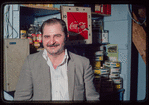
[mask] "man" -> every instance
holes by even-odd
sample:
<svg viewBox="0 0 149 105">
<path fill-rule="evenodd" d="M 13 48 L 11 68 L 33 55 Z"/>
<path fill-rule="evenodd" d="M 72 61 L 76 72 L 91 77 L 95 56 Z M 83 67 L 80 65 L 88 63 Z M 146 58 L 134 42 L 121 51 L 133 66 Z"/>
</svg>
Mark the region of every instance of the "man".
<svg viewBox="0 0 149 105">
<path fill-rule="evenodd" d="M 67 51 L 65 47 L 65 43 L 70 34 L 67 34 L 67 28 L 65 23 L 62 19 L 50 19 L 44 22 L 41 27 L 42 38 L 44 49 L 44 50 L 34 54 L 29 55 L 25 61 L 25 62 L 20 73 L 20 75 L 18 83 L 16 87 L 16 91 L 15 93 L 14 100 L 68 100 L 99 100 L 99 94 L 97 93 L 93 84 L 93 79 L 94 77 L 91 65 L 90 64 L 88 59 Z"/>
</svg>

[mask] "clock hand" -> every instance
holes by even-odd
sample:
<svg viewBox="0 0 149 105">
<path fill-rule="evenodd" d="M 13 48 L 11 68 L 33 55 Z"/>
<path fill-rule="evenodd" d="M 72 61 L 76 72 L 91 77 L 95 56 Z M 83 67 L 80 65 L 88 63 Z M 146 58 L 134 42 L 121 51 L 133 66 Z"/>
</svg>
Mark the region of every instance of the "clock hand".
<svg viewBox="0 0 149 105">
<path fill-rule="evenodd" d="M 90 30 L 87 28 L 86 28 L 80 32 L 79 33 L 79 34 L 84 31 L 86 30 Z"/>
<path fill-rule="evenodd" d="M 82 29 L 81 29 L 78 22 L 72 13 L 71 14 L 77 23 L 78 25 L 77 26 L 79 27 L 77 28 L 80 28 L 82 32 Z M 78 34 L 79 33 L 79 29 L 78 30 Z"/>
</svg>

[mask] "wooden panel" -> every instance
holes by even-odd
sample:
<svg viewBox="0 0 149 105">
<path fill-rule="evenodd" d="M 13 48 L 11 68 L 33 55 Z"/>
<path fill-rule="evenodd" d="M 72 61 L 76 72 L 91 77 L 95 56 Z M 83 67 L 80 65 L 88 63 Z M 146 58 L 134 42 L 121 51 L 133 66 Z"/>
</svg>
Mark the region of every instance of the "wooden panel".
<svg viewBox="0 0 149 105">
<path fill-rule="evenodd" d="M 133 21 L 132 24 L 132 40 L 137 49 L 145 63 L 146 65 L 146 33 L 143 28 L 143 27 Z M 136 21 L 137 19 L 137 18 L 133 12 L 133 16 Z"/>
</svg>

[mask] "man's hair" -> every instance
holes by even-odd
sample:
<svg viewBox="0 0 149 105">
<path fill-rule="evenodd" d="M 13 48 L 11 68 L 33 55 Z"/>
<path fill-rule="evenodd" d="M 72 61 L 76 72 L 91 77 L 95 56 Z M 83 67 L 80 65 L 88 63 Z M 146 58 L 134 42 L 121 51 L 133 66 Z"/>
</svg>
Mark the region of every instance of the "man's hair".
<svg viewBox="0 0 149 105">
<path fill-rule="evenodd" d="M 42 24 L 40 29 L 41 33 L 42 34 L 43 34 L 43 30 L 45 25 L 48 25 L 60 23 L 62 27 L 62 31 L 64 32 L 66 40 L 67 38 L 67 28 L 66 24 L 62 19 L 52 18 L 53 19 L 49 19 L 43 22 L 43 24 Z"/>
</svg>

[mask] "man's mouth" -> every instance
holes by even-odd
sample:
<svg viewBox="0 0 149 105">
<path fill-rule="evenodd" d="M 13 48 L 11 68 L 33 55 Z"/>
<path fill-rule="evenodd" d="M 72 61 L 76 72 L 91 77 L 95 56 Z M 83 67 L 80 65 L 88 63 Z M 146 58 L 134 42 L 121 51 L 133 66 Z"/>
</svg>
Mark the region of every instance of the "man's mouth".
<svg viewBox="0 0 149 105">
<path fill-rule="evenodd" d="M 47 47 L 49 47 L 53 48 L 59 46 L 61 44 L 57 44 L 51 45 L 47 44 Z"/>
</svg>

